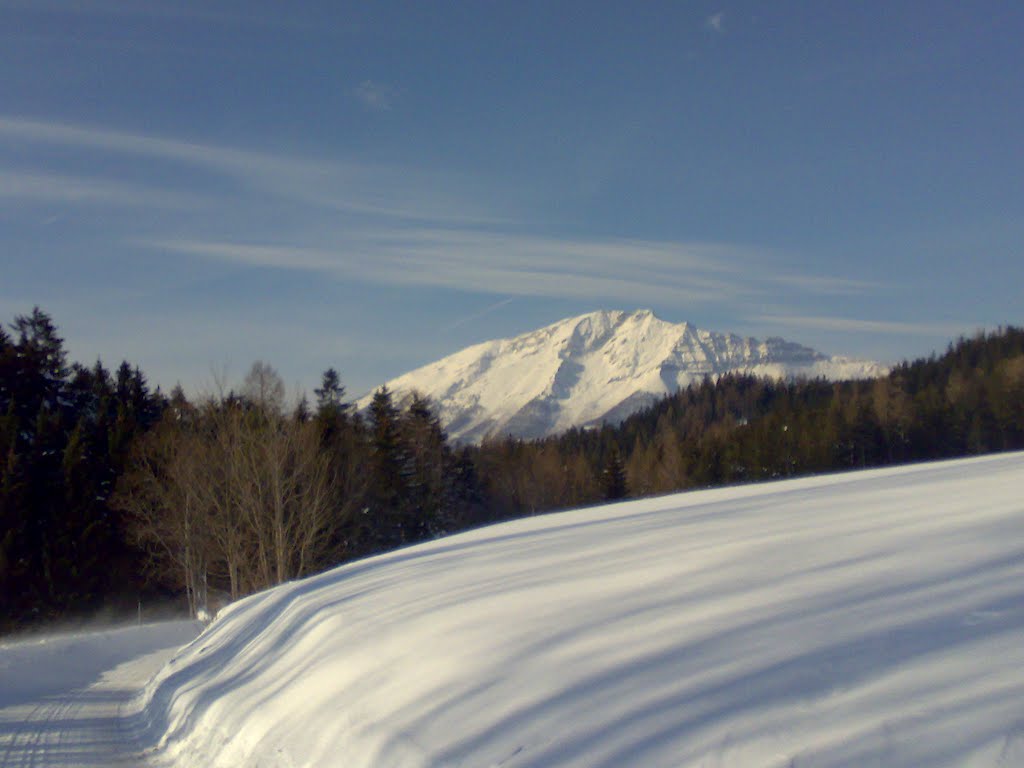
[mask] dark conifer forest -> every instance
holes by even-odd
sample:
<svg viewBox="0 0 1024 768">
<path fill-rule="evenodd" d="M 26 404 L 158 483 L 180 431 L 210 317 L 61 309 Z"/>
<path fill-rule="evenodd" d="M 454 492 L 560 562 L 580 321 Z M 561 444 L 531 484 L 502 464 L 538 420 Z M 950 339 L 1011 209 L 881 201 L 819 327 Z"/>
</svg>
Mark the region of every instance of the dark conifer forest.
<svg viewBox="0 0 1024 768">
<path fill-rule="evenodd" d="M 126 598 L 142 584 L 143 552 L 128 543 L 125 520 L 109 504 L 116 483 L 124 473 L 134 441 L 157 423 L 166 405 L 161 395 L 150 390 L 141 371 L 125 363 L 112 372 L 98 362 L 93 365 L 68 364 L 61 339 L 50 317 L 36 308 L 30 315 L 17 317 L 8 331 L 0 329 L 0 457 L 0 629 L 123 605 Z"/>
<path fill-rule="evenodd" d="M 266 362 L 256 361 L 239 389 L 191 400 L 177 387 L 168 395 L 150 387 L 142 371 L 126 362 L 115 369 L 69 362 L 57 326 L 38 308 L 0 331 L 0 633 L 103 612 L 112 617 L 135 616 L 139 605 L 172 604 L 195 615 L 245 594 L 352 560 L 487 523 L 569 507 L 705 487 L 1024 448 L 1024 331 L 1013 327 L 956 341 L 941 355 L 902 364 L 882 379 L 833 383 L 822 380 L 775 381 L 734 374 L 690 386 L 616 426 L 570 432 L 547 440 L 490 439 L 480 446 L 451 445 L 429 401 L 415 396 L 399 403 L 382 388 L 366 414 L 355 413 L 336 370 L 325 371 L 313 402 L 286 403 L 280 375 Z"/>
</svg>

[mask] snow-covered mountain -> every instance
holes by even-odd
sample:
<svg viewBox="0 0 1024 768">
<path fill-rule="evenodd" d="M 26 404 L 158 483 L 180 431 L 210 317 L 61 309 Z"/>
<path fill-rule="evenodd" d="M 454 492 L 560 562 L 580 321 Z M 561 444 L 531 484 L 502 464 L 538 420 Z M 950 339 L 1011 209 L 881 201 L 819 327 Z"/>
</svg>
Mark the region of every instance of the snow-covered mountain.
<svg viewBox="0 0 1024 768">
<path fill-rule="evenodd" d="M 480 343 L 385 383 L 398 402 L 414 390 L 432 399 L 452 440 L 475 443 L 489 434 L 507 434 L 527 438 L 547 436 L 573 427 L 615 423 L 672 392 L 702 378 L 733 372 L 784 378 L 802 376 L 836 379 L 872 377 L 886 372 L 878 363 L 823 355 L 807 347 L 772 337 L 765 341 L 697 329 L 688 323 L 674 324 L 659 319 L 649 310 L 630 311 L 598 311 L 561 321 L 515 338 Z M 372 393 L 358 402 L 359 409 L 367 408 L 372 398 Z"/>
</svg>

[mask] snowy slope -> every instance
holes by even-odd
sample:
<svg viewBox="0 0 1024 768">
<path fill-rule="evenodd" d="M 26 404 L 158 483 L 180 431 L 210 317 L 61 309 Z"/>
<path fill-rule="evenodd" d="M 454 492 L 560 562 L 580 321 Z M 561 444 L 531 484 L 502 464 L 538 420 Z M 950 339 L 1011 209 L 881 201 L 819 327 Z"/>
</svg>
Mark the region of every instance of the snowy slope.
<svg viewBox="0 0 1024 768">
<path fill-rule="evenodd" d="M 823 355 L 805 347 L 776 338 L 765 341 L 700 330 L 690 325 L 667 323 L 646 310 L 632 312 L 600 311 L 562 321 L 519 337 L 478 344 L 386 383 L 398 399 L 414 390 L 431 398 L 437 406 L 443 424 L 453 439 L 465 442 L 478 441 L 491 432 L 530 438 L 551 435 L 574 426 L 615 422 L 694 381 L 736 370 L 769 377 L 820 376 L 832 379 L 870 377 L 885 373 L 879 364 Z M 358 402 L 359 409 L 368 407 L 372 394 Z"/>
<path fill-rule="evenodd" d="M 147 693 L 156 766 L 418 766 L 535 768 L 648 766 L 1024 766 L 1024 453 L 1012 455 L 713 490 L 561 513 L 495 526 L 381 556 L 264 592 L 232 605 L 154 679 Z"/>
</svg>

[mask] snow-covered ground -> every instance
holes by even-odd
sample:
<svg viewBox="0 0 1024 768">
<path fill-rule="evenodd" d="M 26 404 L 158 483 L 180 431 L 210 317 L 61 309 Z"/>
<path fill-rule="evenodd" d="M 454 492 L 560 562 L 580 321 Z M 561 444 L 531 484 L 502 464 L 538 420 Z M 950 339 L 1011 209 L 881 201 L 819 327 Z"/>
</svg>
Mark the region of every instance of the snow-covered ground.
<svg viewBox="0 0 1024 768">
<path fill-rule="evenodd" d="M 479 530 L 371 559 L 261 593 L 231 606 L 156 676 L 145 693 L 149 758 L 159 766 L 460 766 L 619 768 L 623 766 L 1024 766 L 1024 453 L 978 459 L 705 491 L 533 518 Z"/>
<path fill-rule="evenodd" d="M 77 633 L 0 643 L 0 765 L 4 768 L 50 768 L 76 766 L 138 766 L 137 717 L 138 693 L 175 651 L 198 634 L 201 626 L 195 622 L 173 622 L 112 630 Z"/>
<path fill-rule="evenodd" d="M 495 526 L 363 561 L 250 597 L 226 609 L 195 641 L 168 657 L 199 630 L 195 623 L 176 623 L 0 644 L 0 765 L 9 768 L 36 766 L 347 766 L 543 767 L 698 766 L 1024 766 L 1024 453 L 714 490 L 556 514 Z"/>
</svg>

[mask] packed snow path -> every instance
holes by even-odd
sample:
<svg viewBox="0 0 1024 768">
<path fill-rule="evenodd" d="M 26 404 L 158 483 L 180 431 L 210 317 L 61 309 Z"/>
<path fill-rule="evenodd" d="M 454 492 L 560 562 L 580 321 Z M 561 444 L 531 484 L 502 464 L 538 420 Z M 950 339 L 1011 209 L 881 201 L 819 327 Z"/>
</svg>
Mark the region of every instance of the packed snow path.
<svg viewBox="0 0 1024 768">
<path fill-rule="evenodd" d="M 97 632 L 35 638 L 19 642 L 0 643 L 0 767 L 5 768 L 70 768 L 74 766 L 137 766 L 141 764 L 136 736 L 140 721 L 136 698 L 141 689 L 179 647 L 196 637 L 201 626 L 193 622 L 173 622 Z"/>
</svg>

